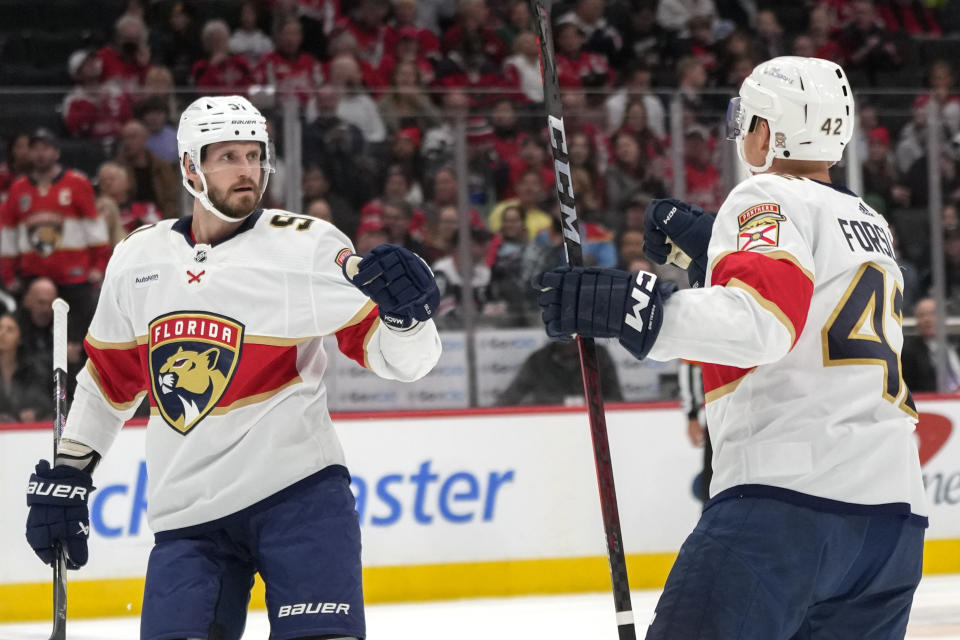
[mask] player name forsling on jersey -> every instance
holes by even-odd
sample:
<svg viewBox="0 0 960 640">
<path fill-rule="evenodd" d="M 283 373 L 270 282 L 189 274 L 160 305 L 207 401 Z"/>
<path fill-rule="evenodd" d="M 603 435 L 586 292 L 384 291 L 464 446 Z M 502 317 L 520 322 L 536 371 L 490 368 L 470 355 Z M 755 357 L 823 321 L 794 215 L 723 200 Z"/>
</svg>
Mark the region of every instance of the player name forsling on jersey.
<svg viewBox="0 0 960 640">
<path fill-rule="evenodd" d="M 649 356 L 666 360 L 678 355 L 712 364 L 704 365 L 707 422 L 716 447 L 711 495 L 739 485 L 766 485 L 825 499 L 924 516 L 927 511 L 913 434 L 916 412 L 899 370 L 897 354 L 902 346 L 903 277 L 893 255 L 891 236 L 884 219 L 848 190 L 812 180 L 774 174 L 761 174 L 744 181 L 732 191 L 716 218 L 708 252 L 707 288 L 697 295 L 711 297 L 710 304 L 690 304 L 689 291 L 678 291 L 666 305 L 664 325 Z M 831 470 L 844 465 L 856 469 L 865 458 L 885 473 L 835 474 Z M 797 308 L 795 301 L 811 291 L 808 309 Z M 799 393 L 806 399 L 803 403 L 789 401 Z M 698 336 L 694 347 L 688 337 Z"/>
</svg>

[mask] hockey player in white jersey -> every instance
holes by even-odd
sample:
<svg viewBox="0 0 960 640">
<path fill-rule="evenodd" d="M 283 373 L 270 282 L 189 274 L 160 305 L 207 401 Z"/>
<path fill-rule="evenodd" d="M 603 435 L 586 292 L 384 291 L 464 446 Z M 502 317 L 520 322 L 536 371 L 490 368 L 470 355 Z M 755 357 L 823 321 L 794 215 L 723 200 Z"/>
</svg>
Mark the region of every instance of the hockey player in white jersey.
<svg viewBox="0 0 960 640">
<path fill-rule="evenodd" d="M 381 377 L 408 382 L 422 377 L 436 364 L 442 347 L 431 317 L 439 296 L 431 271 L 419 257 L 400 247 L 380 245 L 360 260 L 347 237 L 323 220 L 284 211 L 258 209 L 272 167 L 265 120 L 256 108 L 241 96 L 199 98 L 183 112 L 177 136 L 184 186 L 195 197 L 192 215 L 139 228 L 115 248 L 85 345 L 87 356 L 54 466 L 41 460 L 30 482 L 27 539 L 44 561 L 52 562 L 55 542 L 68 551 L 71 569 L 86 563 L 87 504 L 94 468 L 145 395 L 150 405 L 146 450 L 149 481 L 148 518 L 156 539 L 147 570 L 141 626 L 142 640 L 204 639 L 239 640 L 255 572 L 265 581 L 272 639 L 362 638 L 365 634 L 360 559 L 360 531 L 344 455 L 327 410 L 323 377 L 327 362 L 324 348 L 335 340 L 341 351 Z"/>
<path fill-rule="evenodd" d="M 756 66 L 730 105 L 728 135 L 754 174 L 732 191 L 713 221 L 709 215 L 676 201 L 655 201 L 648 210 L 646 248 L 653 259 L 664 263 L 675 245 L 693 259 L 689 277 L 697 287 L 670 294 L 652 274 L 565 268 L 542 275 L 539 299 L 549 335 L 614 336 L 637 356 L 663 360 L 682 358 L 703 362 L 707 418 L 714 444 L 711 498 L 696 528 L 682 546 L 647 633 L 647 639 L 902 639 L 921 570 L 926 504 L 914 432 L 916 410 L 900 371 L 903 282 L 886 222 L 857 195 L 830 182 L 828 168 L 839 159 L 852 134 L 854 103 L 845 72 L 832 61 L 782 56 Z"/>
</svg>

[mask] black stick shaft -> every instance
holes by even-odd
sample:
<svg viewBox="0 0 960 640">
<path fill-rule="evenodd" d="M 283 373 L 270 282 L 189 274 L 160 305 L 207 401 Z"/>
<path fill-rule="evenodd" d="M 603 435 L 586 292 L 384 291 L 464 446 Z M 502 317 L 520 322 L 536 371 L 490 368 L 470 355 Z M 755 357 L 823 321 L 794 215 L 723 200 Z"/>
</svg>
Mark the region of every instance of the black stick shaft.
<svg viewBox="0 0 960 640">
<path fill-rule="evenodd" d="M 66 412 L 66 389 L 67 375 L 66 352 L 67 344 L 66 329 L 69 306 L 63 299 L 59 298 L 53 302 L 54 319 L 53 332 L 53 374 L 55 413 L 53 427 L 53 454 L 52 465 L 55 465 L 61 436 L 64 428 Z M 49 640 L 65 640 L 67 596 L 67 576 L 64 551 L 58 544 L 53 570 L 53 629 Z"/>
<path fill-rule="evenodd" d="M 619 635 L 620 640 L 635 640 L 636 636 L 621 531 L 605 415 L 596 347 L 593 338 L 577 337 L 594 454 L 594 456 Z M 539 33 L 545 102 L 548 118 L 548 126 L 556 173 L 556 185 L 560 206 L 565 251 L 569 266 L 583 266 L 583 260 L 580 229 L 578 224 L 558 82 L 549 12 L 543 0 L 530 0 Z"/>
</svg>

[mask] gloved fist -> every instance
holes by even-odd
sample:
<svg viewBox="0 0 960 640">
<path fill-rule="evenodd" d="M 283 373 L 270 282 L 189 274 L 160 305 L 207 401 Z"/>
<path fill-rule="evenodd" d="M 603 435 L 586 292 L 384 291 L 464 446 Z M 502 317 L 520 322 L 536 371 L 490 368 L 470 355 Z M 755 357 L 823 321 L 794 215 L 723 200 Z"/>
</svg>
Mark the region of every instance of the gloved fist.
<svg viewBox="0 0 960 640">
<path fill-rule="evenodd" d="M 380 244 L 363 257 L 352 255 L 342 262 L 343 273 L 349 281 L 378 305 L 380 317 L 389 328 L 401 330 L 409 328 L 419 321 L 427 321 L 432 317 L 439 303 L 440 295 L 433 273 L 424 261 L 414 253 L 402 247 L 388 244 Z"/>
<path fill-rule="evenodd" d="M 542 274 L 538 280 L 538 302 L 547 333 L 551 338 L 571 339 L 573 334 L 591 338 L 617 337 L 622 345 L 638 359 L 643 359 L 652 347 L 661 328 L 663 303 L 677 288 L 671 283 L 659 283 L 656 275 L 642 270 L 631 274 L 619 270 L 593 267 L 588 268 L 563 266 Z"/>
<path fill-rule="evenodd" d="M 714 216 L 705 212 L 698 206 L 688 204 L 676 199 L 655 199 L 646 208 L 643 252 L 653 261 L 658 264 L 666 264 L 671 257 L 671 251 L 676 247 L 690 258 L 689 266 L 682 267 L 688 270 L 688 279 L 692 287 L 702 287 L 705 281 L 707 266 L 707 251 L 712 232 Z M 674 254 L 673 262 L 677 262 Z"/>
<path fill-rule="evenodd" d="M 29 510 L 26 525 L 26 537 L 29 544 L 44 563 L 52 566 L 56 559 L 55 546 L 58 542 L 65 553 L 66 566 L 70 569 L 80 569 L 88 560 L 89 513 L 88 502 L 90 493 L 94 490 L 90 473 L 62 464 L 51 469 L 48 461 L 40 460 L 27 486 L 27 503 Z"/>
</svg>

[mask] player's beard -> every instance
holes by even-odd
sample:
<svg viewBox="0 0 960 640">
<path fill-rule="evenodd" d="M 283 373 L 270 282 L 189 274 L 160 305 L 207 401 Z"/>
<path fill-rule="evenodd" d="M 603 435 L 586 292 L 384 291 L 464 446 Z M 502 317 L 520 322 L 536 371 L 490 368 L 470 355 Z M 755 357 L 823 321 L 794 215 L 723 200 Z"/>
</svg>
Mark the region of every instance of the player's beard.
<svg viewBox="0 0 960 640">
<path fill-rule="evenodd" d="M 222 191 L 208 184 L 208 196 L 211 203 L 221 213 L 230 218 L 241 220 L 250 215 L 258 206 L 262 197 L 260 193 L 260 185 L 251 180 L 244 180 L 232 185 L 226 190 Z M 250 186 L 253 191 L 244 193 L 251 194 L 252 198 L 243 197 L 237 198 L 242 202 L 238 204 L 230 204 L 230 197 L 240 195 L 234 193 L 234 188 Z"/>
</svg>

